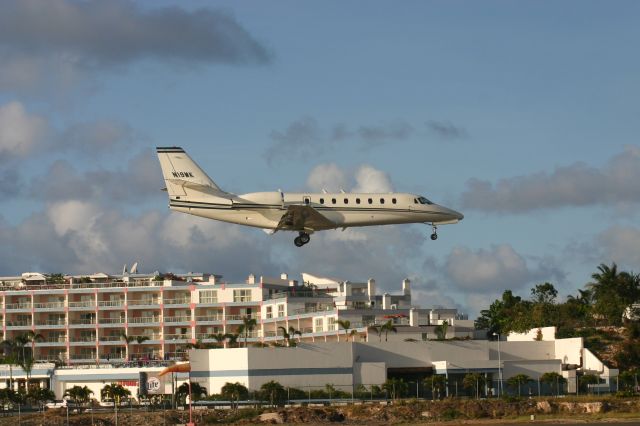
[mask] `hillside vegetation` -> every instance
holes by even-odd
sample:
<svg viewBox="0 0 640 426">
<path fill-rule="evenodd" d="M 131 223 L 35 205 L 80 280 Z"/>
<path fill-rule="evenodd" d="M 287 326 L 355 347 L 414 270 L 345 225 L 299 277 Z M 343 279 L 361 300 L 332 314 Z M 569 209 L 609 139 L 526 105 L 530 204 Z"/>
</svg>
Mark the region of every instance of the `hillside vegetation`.
<svg viewBox="0 0 640 426">
<path fill-rule="evenodd" d="M 640 274 L 619 270 L 614 262 L 611 266 L 602 263 L 592 275 L 592 280 L 579 290 L 577 296 L 569 295 L 565 301 L 558 302 L 558 292 L 553 284 L 546 282 L 533 287 L 528 299 L 513 294 L 511 290 L 504 291 L 501 298 L 494 301 L 488 309 L 482 311 L 475 323 L 477 329 L 487 329 L 489 337 L 496 333 L 506 335 L 510 332 L 526 332 L 539 327 L 556 326 L 558 330 L 557 338 L 583 337 L 587 348 L 591 350 L 610 366 L 632 374 L 637 374 L 640 368 L 640 323 L 637 319 L 639 312 L 630 306 L 640 301 Z"/>
</svg>

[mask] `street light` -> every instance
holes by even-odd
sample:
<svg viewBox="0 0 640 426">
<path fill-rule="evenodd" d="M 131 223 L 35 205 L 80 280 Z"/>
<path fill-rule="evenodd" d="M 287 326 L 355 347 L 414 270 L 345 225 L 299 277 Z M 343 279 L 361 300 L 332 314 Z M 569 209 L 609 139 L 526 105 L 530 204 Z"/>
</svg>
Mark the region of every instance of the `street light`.
<svg viewBox="0 0 640 426">
<path fill-rule="evenodd" d="M 502 393 L 502 368 L 501 359 L 500 338 L 500 334 L 494 331 L 493 336 L 497 336 L 498 344 L 498 362 L 499 376 L 498 393 L 498 397 L 500 397 Z"/>
</svg>

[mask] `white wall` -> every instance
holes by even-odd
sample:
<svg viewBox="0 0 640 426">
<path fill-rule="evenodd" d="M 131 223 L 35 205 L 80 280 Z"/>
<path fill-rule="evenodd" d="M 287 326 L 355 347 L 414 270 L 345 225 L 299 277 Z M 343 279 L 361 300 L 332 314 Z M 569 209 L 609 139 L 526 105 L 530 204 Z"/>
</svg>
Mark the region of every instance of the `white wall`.
<svg viewBox="0 0 640 426">
<path fill-rule="evenodd" d="M 542 334 L 542 341 L 550 341 L 555 340 L 556 331 L 556 327 L 543 327 L 541 328 L 534 328 L 525 333 L 519 333 L 511 332 L 507 337 L 507 341 L 535 341 L 538 334 L 538 330 L 540 330 Z"/>
</svg>

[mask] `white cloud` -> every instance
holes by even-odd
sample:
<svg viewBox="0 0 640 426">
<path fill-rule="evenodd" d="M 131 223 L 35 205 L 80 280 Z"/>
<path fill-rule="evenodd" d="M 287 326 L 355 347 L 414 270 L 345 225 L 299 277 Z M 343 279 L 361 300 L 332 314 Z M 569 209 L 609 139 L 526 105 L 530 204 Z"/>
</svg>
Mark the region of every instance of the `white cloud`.
<svg viewBox="0 0 640 426">
<path fill-rule="evenodd" d="M 485 180 L 471 179 L 467 182 L 467 189 L 462 195 L 462 203 L 464 207 L 493 212 L 522 213 L 547 208 L 557 208 L 569 206 L 609 205 L 640 202 L 640 161 L 640 147 L 630 145 L 623 152 L 611 157 L 604 167 L 598 168 L 579 163 L 557 168 L 551 173 L 544 172 L 523 176 L 501 179 L 495 184 Z"/>
<path fill-rule="evenodd" d="M 336 192 L 349 186 L 347 175 L 336 163 L 328 163 L 326 164 L 320 164 L 312 169 L 307 179 L 307 186 L 311 189 L 317 191 L 324 189 L 332 192 Z"/>
<path fill-rule="evenodd" d="M 380 193 L 393 192 L 393 186 L 388 175 L 385 173 L 368 165 L 364 165 L 359 167 L 355 175 L 356 185 L 353 189 L 353 192 L 369 192 L 373 193 L 378 192 Z"/>
<path fill-rule="evenodd" d="M 47 121 L 41 117 L 36 115 L 31 115 L 26 112 L 24 106 L 19 102 L 11 102 L 0 107 L 0 160 L 7 160 L 14 157 L 22 157 L 27 155 L 32 151 L 43 141 L 48 129 Z"/>
<path fill-rule="evenodd" d="M 630 226 L 613 226 L 603 231 L 595 238 L 595 242 L 601 257 L 601 262 L 607 263 L 610 262 L 615 262 L 621 265 L 627 265 L 637 270 L 640 263 L 640 229 Z"/>
</svg>

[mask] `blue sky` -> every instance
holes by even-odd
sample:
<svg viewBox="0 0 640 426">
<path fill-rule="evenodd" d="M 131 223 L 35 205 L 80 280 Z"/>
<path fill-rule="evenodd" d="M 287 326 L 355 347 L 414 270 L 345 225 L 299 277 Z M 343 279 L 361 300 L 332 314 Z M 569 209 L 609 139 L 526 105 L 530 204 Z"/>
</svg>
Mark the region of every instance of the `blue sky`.
<svg viewBox="0 0 640 426">
<path fill-rule="evenodd" d="M 114 272 L 137 260 L 143 270 L 210 271 L 238 280 L 249 274 L 310 273 L 354 280 L 374 277 L 387 291 L 398 291 L 403 277 L 412 278 L 416 300 L 425 306 L 454 305 L 473 316 L 508 287 L 526 297 L 535 283 L 553 281 L 563 297 L 584 285 L 599 263 L 615 261 L 625 269 L 639 270 L 640 132 L 640 60 L 634 52 L 640 35 L 638 2 L 340 2 L 223 2 L 15 0 L 0 5 L 0 194 L 3 200 L 0 215 L 0 276 L 32 270 L 73 273 Z M 416 192 L 466 214 L 461 224 L 441 228 L 438 242 L 429 241 L 427 226 L 411 225 L 319 234 L 303 250 L 293 247 L 291 234 L 266 235 L 261 232 L 168 212 L 153 146 L 183 145 L 223 189 L 236 192 L 354 188 Z"/>
</svg>

